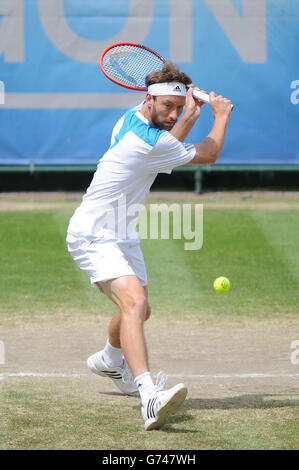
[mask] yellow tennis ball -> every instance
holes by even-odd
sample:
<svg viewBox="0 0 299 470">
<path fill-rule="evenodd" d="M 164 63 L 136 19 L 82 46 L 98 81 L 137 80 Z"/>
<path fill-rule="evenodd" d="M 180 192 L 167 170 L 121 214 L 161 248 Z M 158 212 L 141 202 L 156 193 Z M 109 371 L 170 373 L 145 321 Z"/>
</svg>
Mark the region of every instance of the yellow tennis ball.
<svg viewBox="0 0 299 470">
<path fill-rule="evenodd" d="M 230 282 L 228 278 L 222 276 L 215 279 L 215 280 L 213 285 L 215 290 L 218 292 L 222 293 L 227 292 L 230 288 Z"/>
</svg>

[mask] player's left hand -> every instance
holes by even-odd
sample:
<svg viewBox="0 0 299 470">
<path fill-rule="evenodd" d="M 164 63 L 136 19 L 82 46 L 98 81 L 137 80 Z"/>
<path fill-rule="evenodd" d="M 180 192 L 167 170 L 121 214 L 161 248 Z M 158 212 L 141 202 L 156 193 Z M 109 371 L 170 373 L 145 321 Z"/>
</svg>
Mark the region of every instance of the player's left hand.
<svg viewBox="0 0 299 470">
<path fill-rule="evenodd" d="M 228 99 L 220 95 L 217 95 L 213 92 L 211 92 L 209 96 L 210 96 L 210 102 L 212 110 L 213 113 L 215 118 L 219 116 L 229 117 L 231 113 L 232 109 L 231 106 L 231 101 Z"/>
</svg>

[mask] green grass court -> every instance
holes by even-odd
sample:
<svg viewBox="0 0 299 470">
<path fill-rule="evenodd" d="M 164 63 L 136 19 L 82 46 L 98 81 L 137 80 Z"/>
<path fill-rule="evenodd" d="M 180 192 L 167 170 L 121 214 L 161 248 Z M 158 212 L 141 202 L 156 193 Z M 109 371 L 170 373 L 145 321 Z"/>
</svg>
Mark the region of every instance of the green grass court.
<svg viewBox="0 0 299 470">
<path fill-rule="evenodd" d="M 182 331 L 180 372 L 188 365 L 188 358 L 196 352 L 196 360 L 184 380 L 191 389 L 186 401 L 176 415 L 170 417 L 163 430 L 145 433 L 138 400 L 118 395 L 111 384 L 88 375 L 84 367 L 89 341 L 96 341 L 96 327 L 105 338 L 105 329 L 114 308 L 110 301 L 90 287 L 88 278 L 77 267 L 66 250 L 65 237 L 68 221 L 79 201 L 60 201 L 56 208 L 31 207 L 27 210 L 5 206 L 0 212 L 1 269 L 0 310 L 1 331 L 0 336 L 6 347 L 6 361 L 0 368 L 0 449 L 298 449 L 299 366 L 290 363 L 290 341 L 298 339 L 299 289 L 299 242 L 298 238 L 299 202 L 291 197 L 282 204 L 274 197 L 263 200 L 242 201 L 228 200 L 215 202 L 198 199 L 150 199 L 151 203 L 191 202 L 204 204 L 203 248 L 197 251 L 183 251 L 184 240 L 141 240 L 149 278 L 149 296 L 153 314 L 148 323 L 151 344 L 156 344 L 155 329 L 158 325 L 163 329 L 162 338 L 170 337 L 163 360 L 167 366 L 167 354 L 171 355 L 171 336 Z M 30 350 L 29 338 L 43 333 L 48 340 L 51 331 L 54 335 L 49 352 L 49 359 L 65 342 L 67 361 L 66 371 L 74 377 L 21 377 L 20 372 L 30 372 L 29 366 L 41 374 L 49 372 L 46 361 L 36 349 Z M 226 381 L 213 377 L 230 368 L 230 357 L 234 362 L 240 353 L 237 372 L 270 372 L 273 376 L 263 380 L 248 379 L 247 383 L 233 379 L 229 388 Z M 213 280 L 222 274 L 231 280 L 231 290 L 226 294 L 218 294 L 213 289 Z M 237 337 L 240 331 L 243 343 L 234 343 L 234 357 L 229 349 L 230 332 Z M 260 353 L 254 370 L 255 339 Z M 158 355 L 150 349 L 154 363 L 158 363 Z M 191 378 L 197 374 L 211 378 L 206 380 Z M 209 350 L 218 361 L 210 361 Z M 68 357 L 70 349 L 74 358 L 74 364 Z M 262 356 L 265 352 L 267 360 L 263 366 Z M 176 371 L 172 363 L 169 369 Z M 75 334 L 78 342 L 73 344 Z M 89 340 L 88 332 L 93 332 Z"/>
</svg>

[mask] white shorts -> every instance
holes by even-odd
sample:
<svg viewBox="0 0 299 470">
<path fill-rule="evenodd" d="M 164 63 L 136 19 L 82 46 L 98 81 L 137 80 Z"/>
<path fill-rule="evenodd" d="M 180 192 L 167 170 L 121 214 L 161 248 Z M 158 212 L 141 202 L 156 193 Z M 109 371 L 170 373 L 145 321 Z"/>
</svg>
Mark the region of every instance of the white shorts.
<svg viewBox="0 0 299 470">
<path fill-rule="evenodd" d="M 138 277 L 142 286 L 146 286 L 148 282 L 144 258 L 139 243 L 131 240 L 116 239 L 112 239 L 105 235 L 98 239 L 92 239 L 74 236 L 68 232 L 66 241 L 68 250 L 79 267 L 88 274 L 92 286 L 97 287 L 95 283 L 101 281 L 105 281 L 127 275 L 134 275 Z"/>
</svg>

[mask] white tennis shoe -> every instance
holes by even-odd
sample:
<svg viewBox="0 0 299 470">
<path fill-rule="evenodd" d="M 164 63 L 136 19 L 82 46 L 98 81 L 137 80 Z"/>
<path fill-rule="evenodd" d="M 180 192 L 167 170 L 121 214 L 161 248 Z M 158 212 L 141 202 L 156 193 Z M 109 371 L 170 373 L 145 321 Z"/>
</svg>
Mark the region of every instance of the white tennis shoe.
<svg viewBox="0 0 299 470">
<path fill-rule="evenodd" d="M 87 359 L 87 367 L 94 373 L 103 377 L 110 378 L 114 383 L 124 394 L 132 396 L 139 396 L 139 393 L 137 387 L 134 382 L 131 372 L 127 363 L 123 357 L 121 366 L 115 367 L 108 367 L 104 360 L 103 355 L 103 350 L 94 354 Z"/>
<path fill-rule="evenodd" d="M 151 395 L 150 396 L 145 403 L 142 404 L 141 410 L 143 418 L 145 422 L 144 428 L 147 430 L 160 429 L 164 424 L 166 420 L 170 414 L 175 412 L 183 403 L 187 395 L 187 387 L 183 384 L 178 384 L 170 389 L 163 391 L 159 391 Z"/>
</svg>

